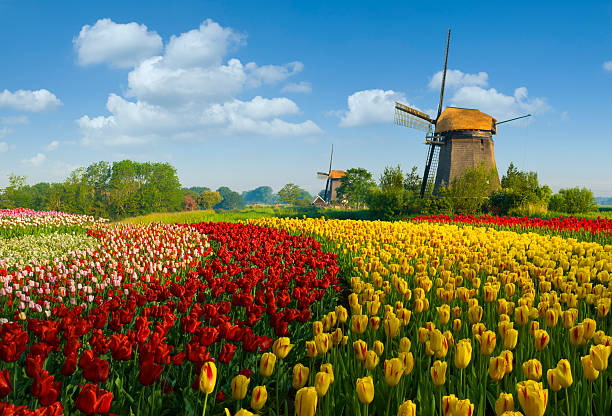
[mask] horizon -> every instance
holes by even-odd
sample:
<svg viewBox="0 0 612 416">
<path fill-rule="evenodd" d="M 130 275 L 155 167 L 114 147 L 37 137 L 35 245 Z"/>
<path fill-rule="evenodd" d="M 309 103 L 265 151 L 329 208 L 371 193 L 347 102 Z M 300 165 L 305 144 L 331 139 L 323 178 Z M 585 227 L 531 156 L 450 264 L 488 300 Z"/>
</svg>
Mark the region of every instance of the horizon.
<svg viewBox="0 0 612 416">
<path fill-rule="evenodd" d="M 393 124 L 393 102 L 398 101 L 431 114 L 437 106 L 447 27 L 452 29 L 444 106 L 473 107 L 501 120 L 532 113 L 533 117 L 502 125 L 494 139 L 497 169 L 501 179 L 511 161 L 521 170 L 536 172 L 541 185 L 548 184 L 553 191 L 579 186 L 591 189 L 596 197 L 612 198 L 612 145 L 607 125 L 612 87 L 612 3 L 598 2 L 577 10 L 572 4 L 519 2 L 511 5 L 480 4 L 472 10 L 450 3 L 442 10 L 422 10 L 403 4 L 364 6 L 358 4 L 313 2 L 306 5 L 271 2 L 265 4 L 186 1 L 172 6 L 158 1 L 124 3 L 111 1 L 98 5 L 70 2 L 61 6 L 51 2 L 0 0 L 0 34 L 5 40 L 0 78 L 0 187 L 7 186 L 9 173 L 26 176 L 28 184 L 63 181 L 73 169 L 102 160 L 112 162 L 125 159 L 169 163 L 176 168 L 182 187 L 205 186 L 215 190 L 224 185 L 241 193 L 264 185 L 276 190 L 293 182 L 315 196 L 326 184 L 315 173 L 328 168 L 330 148 L 334 144 L 334 169 L 366 168 L 377 181 L 385 166 L 400 165 L 404 172 L 416 165 L 422 177 L 427 149 L 423 133 Z M 480 22 L 493 22 L 495 31 L 483 31 Z"/>
</svg>

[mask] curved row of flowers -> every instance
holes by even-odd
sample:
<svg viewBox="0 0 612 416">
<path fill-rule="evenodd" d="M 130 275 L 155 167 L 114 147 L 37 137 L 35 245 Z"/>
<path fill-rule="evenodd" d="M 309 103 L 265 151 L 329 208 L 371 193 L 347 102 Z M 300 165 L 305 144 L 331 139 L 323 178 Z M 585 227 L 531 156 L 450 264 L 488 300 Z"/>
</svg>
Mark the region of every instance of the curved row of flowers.
<svg viewBox="0 0 612 416">
<path fill-rule="evenodd" d="M 251 221 L 257 224 L 315 236 L 335 242 L 338 251 L 352 258 L 354 265 L 349 302 L 350 317 L 342 307 L 332 308 L 322 320 L 313 324 L 312 340 L 306 342 L 307 352 L 294 368 L 293 387 L 297 389 L 296 406 L 298 416 L 318 414 L 396 415 L 402 416 L 418 414 L 463 415 L 480 414 L 515 415 L 519 405 L 526 416 L 553 414 L 575 415 L 586 412 L 603 416 L 611 413 L 612 389 L 608 359 L 612 351 L 610 308 L 612 296 L 612 246 L 528 233 L 521 234 L 490 229 L 437 224 L 400 222 L 395 223 L 306 219 L 264 219 Z"/>
<path fill-rule="evenodd" d="M 108 222 L 108 220 L 91 216 L 71 214 L 57 211 L 36 211 L 29 209 L 20 208 L 16 209 L 0 209 L 0 238 L 13 238 L 18 236 L 27 235 L 58 232 L 63 233 L 82 231 L 84 228 L 94 226 Z"/>
<path fill-rule="evenodd" d="M 319 313 L 320 305 L 335 303 L 338 267 L 335 254 L 325 253 L 314 239 L 252 225 L 226 224 L 196 224 L 187 227 L 164 225 L 136 226 L 107 226 L 90 230 L 89 235 L 99 240 L 98 247 L 74 251 L 60 258 L 15 270 L 0 269 L 0 414 L 72 415 L 83 414 L 199 414 L 204 406 L 213 414 L 220 414 L 231 399 L 232 377 L 239 373 L 251 380 L 254 407 L 268 405 L 278 409 L 288 392 L 290 380 L 278 375 L 271 379 L 251 371 L 261 359 L 273 355 L 264 352 L 273 347 L 275 339 L 304 339 L 312 313 Z M 212 365 L 219 377 L 204 405 L 200 388 L 205 387 Z M 276 342 L 273 350 L 290 360 L 299 348 L 289 356 L 289 342 Z M 267 388 L 274 389 L 276 399 L 267 401 Z"/>
</svg>

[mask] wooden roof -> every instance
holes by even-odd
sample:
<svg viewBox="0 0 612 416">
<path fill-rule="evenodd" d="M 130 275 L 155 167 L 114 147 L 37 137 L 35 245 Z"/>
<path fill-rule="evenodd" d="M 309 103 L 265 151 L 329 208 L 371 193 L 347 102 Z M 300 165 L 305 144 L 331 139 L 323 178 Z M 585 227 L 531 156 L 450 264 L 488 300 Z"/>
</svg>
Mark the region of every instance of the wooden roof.
<svg viewBox="0 0 612 416">
<path fill-rule="evenodd" d="M 494 134 L 496 134 L 496 119 L 489 115 L 478 111 L 480 110 L 451 107 L 447 107 L 442 113 L 437 121 L 435 131 L 437 133 L 459 130 L 481 130 L 490 131 Z"/>
<path fill-rule="evenodd" d="M 342 170 L 331 170 L 330 174 L 329 172 L 329 177 L 332 179 L 339 179 L 345 176 L 346 174 L 346 172 Z"/>
</svg>

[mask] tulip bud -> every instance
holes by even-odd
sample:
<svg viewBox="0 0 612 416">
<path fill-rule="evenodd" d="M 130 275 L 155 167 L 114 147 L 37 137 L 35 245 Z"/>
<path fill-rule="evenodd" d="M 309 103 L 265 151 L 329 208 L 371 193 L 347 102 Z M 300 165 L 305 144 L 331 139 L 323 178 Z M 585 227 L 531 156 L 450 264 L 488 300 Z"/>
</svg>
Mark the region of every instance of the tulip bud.
<svg viewBox="0 0 612 416">
<path fill-rule="evenodd" d="M 569 329 L 569 335 L 570 343 L 574 346 L 576 346 L 584 344 L 584 328 L 583 324 L 579 324 L 575 326 L 574 326 Z"/>
<path fill-rule="evenodd" d="M 433 381 L 436 386 L 440 386 L 444 384 L 446 380 L 446 375 L 447 363 L 436 360 L 430 370 L 431 376 Z"/>
<path fill-rule="evenodd" d="M 593 365 L 590 355 L 585 356 L 581 357 L 581 361 L 583 372 L 585 376 L 588 380 L 592 382 L 598 378 L 599 374 L 599 372 Z"/>
<path fill-rule="evenodd" d="M 384 350 L 384 345 L 381 341 L 377 340 L 373 342 L 373 349 L 377 356 L 378 355 L 379 357 L 383 354 Z"/>
<path fill-rule="evenodd" d="M 495 348 L 496 344 L 496 336 L 494 332 L 489 330 L 485 331 L 481 338 L 480 348 L 483 355 L 490 355 Z"/>
<path fill-rule="evenodd" d="M 309 358 L 315 358 L 317 355 L 317 347 L 315 343 L 315 341 L 306 341 L 306 345 L 307 355 Z"/>
<path fill-rule="evenodd" d="M 287 337 L 281 337 L 274 341 L 272 346 L 272 350 L 278 359 L 284 359 L 292 349 L 294 345 L 290 343 L 290 339 Z"/>
<path fill-rule="evenodd" d="M 608 366 L 608 361 L 609 357 L 612 352 L 612 346 L 607 346 L 603 344 L 598 344 L 600 345 L 591 346 L 589 355 L 593 366 L 597 371 L 603 371 L 607 370 Z"/>
<path fill-rule="evenodd" d="M 495 410 L 496 416 L 500 416 L 506 412 L 512 412 L 514 409 L 514 402 L 512 394 L 505 393 L 501 392 L 499 396 L 495 403 Z"/>
<path fill-rule="evenodd" d="M 344 323 L 347 321 L 348 317 L 348 313 L 346 309 L 342 306 L 336 306 L 335 308 L 335 312 L 338 320 L 340 323 Z"/>
<path fill-rule="evenodd" d="M 460 331 L 462 326 L 462 322 L 461 319 L 457 319 L 459 318 L 453 320 L 452 328 L 454 332 L 458 332 Z"/>
<path fill-rule="evenodd" d="M 492 379 L 496 381 L 500 381 L 506 373 L 505 368 L 506 363 L 504 358 L 500 356 L 496 357 L 491 357 L 489 363 L 489 375 Z"/>
<path fill-rule="evenodd" d="M 483 309 L 482 307 L 478 305 L 473 305 L 475 306 L 470 307 L 468 311 L 468 318 L 470 323 L 472 324 L 480 322 L 482 318 L 483 313 Z"/>
<path fill-rule="evenodd" d="M 399 382 L 403 374 L 404 370 L 403 361 L 398 358 L 394 358 L 390 360 L 385 360 L 384 366 L 384 370 L 385 380 L 386 384 L 392 387 L 396 386 Z"/>
<path fill-rule="evenodd" d="M 399 347 L 399 352 L 409 352 L 411 348 L 411 343 L 410 339 L 406 337 L 402 337 L 400 340 Z"/>
<path fill-rule="evenodd" d="M 260 361 L 260 373 L 264 378 L 270 376 L 273 372 L 276 360 L 276 355 L 272 353 L 267 352 L 267 353 L 262 354 Z"/>
<path fill-rule="evenodd" d="M 314 321 L 312 325 L 313 327 L 313 338 L 322 333 L 323 331 L 323 323 L 320 321 Z"/>
<path fill-rule="evenodd" d="M 456 405 L 455 408 L 453 416 L 473 416 L 474 406 L 469 399 L 465 399 L 463 400 L 459 400 Z"/>
<path fill-rule="evenodd" d="M 408 400 L 403 403 L 399 407 L 397 416 L 416 416 L 416 405 L 410 400 Z"/>
<path fill-rule="evenodd" d="M 531 380 L 518 383 L 516 387 L 519 402 L 526 416 L 542 416 L 546 409 L 548 398 L 548 390 L 542 388 L 542 384 Z"/>
<path fill-rule="evenodd" d="M 364 333 L 367 328 L 368 320 L 368 316 L 366 315 L 353 315 L 351 318 L 351 331 L 357 334 L 361 334 Z"/>
<path fill-rule="evenodd" d="M 472 347 L 471 343 L 469 339 L 461 339 L 456 345 L 455 350 L 454 363 L 456 368 L 461 369 L 465 369 L 469 363 L 471 359 L 472 351 Z"/>
<path fill-rule="evenodd" d="M 550 338 L 548 334 L 545 330 L 540 329 L 536 331 L 534 336 L 535 340 L 535 346 L 536 350 L 541 351 L 547 346 L 549 341 L 550 341 Z"/>
<path fill-rule="evenodd" d="M 374 316 L 369 318 L 369 324 L 372 331 L 378 331 L 380 324 L 380 317 L 376 316 Z"/>
<path fill-rule="evenodd" d="M 330 342 L 330 338 L 327 333 L 322 333 L 315 336 L 315 347 L 316 345 L 317 354 L 324 354 L 328 352 Z"/>
<path fill-rule="evenodd" d="M 563 388 L 567 388 L 573 384 L 573 378 L 571 373 L 571 369 L 569 361 L 565 359 L 561 359 L 558 363 L 556 369 L 556 373 L 559 379 L 559 383 Z"/>
<path fill-rule="evenodd" d="M 342 341 L 343 337 L 342 329 L 340 328 L 336 328 L 336 329 L 332 334 L 332 342 L 334 346 L 338 346 Z"/>
<path fill-rule="evenodd" d="M 526 325 L 528 321 L 529 315 L 529 309 L 526 305 L 522 305 L 514 310 L 514 321 L 519 325 Z"/>
<path fill-rule="evenodd" d="M 414 357 L 412 353 L 413 352 L 399 352 L 398 356 L 402 361 L 404 368 L 404 375 L 407 375 L 411 373 L 414 367 Z"/>
<path fill-rule="evenodd" d="M 529 325 L 529 332 L 531 336 L 535 336 L 535 333 L 540 329 L 539 326 L 539 322 L 537 321 L 531 321 Z"/>
<path fill-rule="evenodd" d="M 202 392 L 206 394 L 209 394 L 213 392 L 216 383 L 217 373 L 217 369 L 215 363 L 210 360 L 202 365 L 199 381 L 199 387 Z"/>
<path fill-rule="evenodd" d="M 331 378 L 329 374 L 325 372 L 318 372 L 315 377 L 315 387 L 317 394 L 319 398 L 323 397 L 327 393 L 329 386 L 331 382 Z"/>
<path fill-rule="evenodd" d="M 425 343 L 428 341 L 429 337 L 429 330 L 425 328 L 419 328 L 418 330 L 418 334 L 417 338 L 419 343 Z"/>
<path fill-rule="evenodd" d="M 554 391 L 558 391 L 562 388 L 556 369 L 549 369 L 547 372 L 547 378 L 548 386 Z"/>
<path fill-rule="evenodd" d="M 367 351 L 367 343 L 362 340 L 358 340 L 353 342 L 353 347 L 357 360 L 362 362 L 365 361 Z"/>
<path fill-rule="evenodd" d="M 243 375 L 239 374 L 232 379 L 231 384 L 231 393 L 232 397 L 236 400 L 242 400 L 245 398 L 248 388 L 249 382 L 250 384 L 250 379 Z"/>
<path fill-rule="evenodd" d="M 443 415 L 446 416 L 453 416 L 458 402 L 458 398 L 453 394 L 451 394 L 446 396 L 442 397 L 442 405 Z"/>
<path fill-rule="evenodd" d="M 558 316 L 557 312 L 553 309 L 548 309 L 545 314 L 545 319 L 547 327 L 552 328 L 556 326 L 558 320 Z"/>
<path fill-rule="evenodd" d="M 372 350 L 370 350 L 366 352 L 365 358 L 364 365 L 366 369 L 371 371 L 372 370 L 376 367 L 379 361 L 379 356 Z"/>
<path fill-rule="evenodd" d="M 312 387 L 304 387 L 299 390 L 296 394 L 295 403 L 295 411 L 297 416 L 314 416 L 316 411 L 318 396 L 316 388 Z"/>
<path fill-rule="evenodd" d="M 576 309 L 571 308 L 563 312 L 561 316 L 562 318 L 563 325 L 565 329 L 569 329 L 573 327 L 578 314 L 578 310 Z"/>
<path fill-rule="evenodd" d="M 541 378 L 542 374 L 542 366 L 540 362 L 536 359 L 532 359 L 527 361 L 522 364 L 522 369 L 525 377 L 529 380 L 537 381 Z"/>
<path fill-rule="evenodd" d="M 506 334 L 504 338 L 504 348 L 509 349 L 514 349 L 516 346 L 518 338 L 518 331 L 515 329 L 511 328 L 506 330 Z"/>
<path fill-rule="evenodd" d="M 308 381 L 310 371 L 309 367 L 306 367 L 299 363 L 294 366 L 293 371 L 292 387 L 297 390 L 305 386 Z"/>
<path fill-rule="evenodd" d="M 585 318 L 582 323 L 582 324 L 584 328 L 584 333 L 583 335 L 584 339 L 584 343 L 592 338 L 596 330 L 596 321 L 592 319 L 588 318 Z"/>
<path fill-rule="evenodd" d="M 450 306 L 445 304 L 440 307 L 437 308 L 438 315 L 440 324 L 441 326 L 445 325 L 449 322 L 450 318 Z"/>
<path fill-rule="evenodd" d="M 374 389 L 373 380 L 370 376 L 362 378 L 358 378 L 356 382 L 356 389 L 359 401 L 367 405 L 367 404 L 371 403 L 374 397 Z"/>
<path fill-rule="evenodd" d="M 333 383 L 334 381 L 334 376 L 333 367 L 331 363 L 325 363 L 320 366 L 320 371 L 327 373 L 330 377 L 330 382 Z"/>
<path fill-rule="evenodd" d="M 256 386 L 253 390 L 251 400 L 250 407 L 256 411 L 261 409 L 265 405 L 268 396 L 267 391 L 265 386 Z"/>
<path fill-rule="evenodd" d="M 398 335 L 400 326 L 400 322 L 398 318 L 394 316 L 388 316 L 383 322 L 383 326 L 385 333 L 388 338 L 394 338 Z"/>
</svg>

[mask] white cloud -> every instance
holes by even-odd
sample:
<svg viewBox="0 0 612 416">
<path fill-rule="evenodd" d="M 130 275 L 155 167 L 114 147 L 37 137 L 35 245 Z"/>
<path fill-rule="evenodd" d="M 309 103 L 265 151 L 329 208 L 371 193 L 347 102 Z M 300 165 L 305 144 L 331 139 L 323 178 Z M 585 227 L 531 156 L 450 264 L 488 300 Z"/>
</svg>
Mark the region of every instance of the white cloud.
<svg viewBox="0 0 612 416">
<path fill-rule="evenodd" d="M 9 149 L 9 145 L 5 142 L 0 142 L 0 153 L 4 153 L 8 151 Z"/>
<path fill-rule="evenodd" d="M 52 141 L 44 148 L 48 151 L 53 151 L 59 148 L 60 143 L 56 140 Z"/>
<path fill-rule="evenodd" d="M 520 116 L 528 113 L 533 114 L 541 113 L 546 111 L 550 108 L 543 98 L 529 98 L 527 87 L 522 87 L 516 88 L 513 95 L 506 95 L 493 88 L 487 89 L 476 86 L 466 86 L 459 89 L 455 92 L 450 101 L 452 106 L 475 108 L 493 116 L 499 120 Z"/>
<path fill-rule="evenodd" d="M 312 89 L 311 83 L 302 81 L 303 82 L 297 83 L 290 83 L 284 86 L 281 91 L 283 92 L 302 93 L 309 93 L 313 90 Z"/>
<path fill-rule="evenodd" d="M 7 125 L 26 124 L 30 121 L 29 120 L 26 116 L 21 115 L 19 116 L 8 116 L 0 117 L 0 123 Z"/>
<path fill-rule="evenodd" d="M 42 163 L 46 160 L 46 156 L 42 153 L 38 153 L 30 159 L 26 159 L 22 160 L 22 164 L 34 167 L 38 167 L 42 165 Z"/>
<path fill-rule="evenodd" d="M 13 132 L 14 131 L 6 127 L 2 127 L 4 128 L 0 128 L 0 138 L 4 138 L 5 137 Z"/>
<path fill-rule="evenodd" d="M 392 90 L 370 89 L 356 92 L 348 97 L 348 110 L 344 112 L 339 125 L 345 127 L 351 127 L 369 124 L 380 123 L 389 123 L 393 121 L 394 107 L 396 101 L 407 102 L 406 97 L 401 93 Z"/>
<path fill-rule="evenodd" d="M 606 71 L 612 72 L 612 61 L 605 61 L 603 65 L 603 69 Z"/>
<path fill-rule="evenodd" d="M 30 90 L 18 90 L 13 93 L 5 89 L 3 92 L 0 92 L 0 107 L 8 107 L 16 110 L 36 112 L 41 112 L 53 110 L 58 106 L 62 104 L 60 100 L 52 93 L 46 89 L 42 89 L 34 91 Z"/>
<path fill-rule="evenodd" d="M 480 72 L 476 74 L 463 73 L 461 70 L 447 70 L 445 82 L 445 87 L 456 88 L 467 86 L 479 86 L 484 87 L 488 85 L 488 74 L 485 72 Z M 435 89 L 439 90 L 441 87 L 443 71 L 439 71 L 432 76 L 428 85 L 430 89 Z"/>
<path fill-rule="evenodd" d="M 73 39 L 73 44 L 77 54 L 78 64 L 84 66 L 93 64 L 106 63 L 113 67 L 122 68 L 131 68 L 141 61 L 158 53 L 162 48 L 162 39 L 156 32 L 152 32 L 144 25 L 133 22 L 125 24 L 119 24 L 114 22 L 109 18 L 99 20 L 92 26 L 87 25 L 83 26 L 78 36 Z"/>
<path fill-rule="evenodd" d="M 106 107 L 110 115 L 100 116 L 83 115 L 77 122 L 82 133 L 82 144 L 94 146 L 113 146 L 140 145 L 162 139 L 204 138 L 213 136 L 249 133 L 258 135 L 287 136 L 317 134 L 322 131 L 313 121 L 289 122 L 280 117 L 299 115 L 299 108 L 296 103 L 286 98 L 264 98 L 257 96 L 251 99 L 237 99 L 238 95 L 243 96 L 251 89 L 266 84 L 277 84 L 298 73 L 303 69 L 303 63 L 296 61 L 281 65 L 259 65 L 253 62 L 243 64 L 240 60 L 226 56 L 234 47 L 244 44 L 245 36 L 208 19 L 196 29 L 171 37 L 165 48 L 164 54 L 144 59 L 129 72 L 127 82 L 128 88 L 124 98 L 115 94 L 109 94 Z"/>
</svg>

